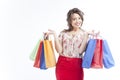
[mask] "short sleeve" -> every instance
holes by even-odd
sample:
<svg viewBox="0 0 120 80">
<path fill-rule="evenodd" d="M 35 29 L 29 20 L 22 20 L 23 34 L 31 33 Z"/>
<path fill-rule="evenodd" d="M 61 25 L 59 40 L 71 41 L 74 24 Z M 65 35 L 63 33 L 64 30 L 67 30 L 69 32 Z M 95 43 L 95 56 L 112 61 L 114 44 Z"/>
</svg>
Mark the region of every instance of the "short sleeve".
<svg viewBox="0 0 120 80">
<path fill-rule="evenodd" d="M 63 32 L 59 32 L 61 33 L 58 35 L 58 38 L 61 42 L 63 38 Z"/>
</svg>

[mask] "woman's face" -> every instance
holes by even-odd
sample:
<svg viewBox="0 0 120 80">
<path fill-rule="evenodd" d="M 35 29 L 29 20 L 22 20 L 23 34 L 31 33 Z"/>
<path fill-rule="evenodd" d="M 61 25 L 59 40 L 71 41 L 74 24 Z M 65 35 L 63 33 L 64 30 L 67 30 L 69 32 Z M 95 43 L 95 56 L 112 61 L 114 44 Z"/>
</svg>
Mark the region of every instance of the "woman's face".
<svg viewBox="0 0 120 80">
<path fill-rule="evenodd" d="M 82 23 L 82 20 L 80 16 L 78 15 L 80 14 L 75 13 L 71 15 L 71 25 L 72 25 L 74 29 L 81 27 Z"/>
</svg>

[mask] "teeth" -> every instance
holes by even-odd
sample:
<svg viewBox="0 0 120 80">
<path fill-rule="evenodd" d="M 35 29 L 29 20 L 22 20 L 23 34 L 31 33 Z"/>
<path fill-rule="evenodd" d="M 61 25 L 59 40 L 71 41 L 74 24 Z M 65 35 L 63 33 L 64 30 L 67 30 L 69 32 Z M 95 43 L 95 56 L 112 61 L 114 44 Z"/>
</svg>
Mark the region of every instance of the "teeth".
<svg viewBox="0 0 120 80">
<path fill-rule="evenodd" d="M 81 24 L 76 24 L 78 26 Z"/>
</svg>

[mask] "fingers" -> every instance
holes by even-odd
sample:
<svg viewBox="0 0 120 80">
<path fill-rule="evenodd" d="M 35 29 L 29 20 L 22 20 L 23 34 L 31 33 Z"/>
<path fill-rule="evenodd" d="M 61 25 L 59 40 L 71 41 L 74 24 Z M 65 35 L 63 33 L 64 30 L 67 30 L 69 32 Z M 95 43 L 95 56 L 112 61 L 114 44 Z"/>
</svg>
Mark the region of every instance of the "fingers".
<svg viewBox="0 0 120 80">
<path fill-rule="evenodd" d="M 54 30 L 48 29 L 48 34 L 55 34 L 55 31 Z"/>
<path fill-rule="evenodd" d="M 90 30 L 92 31 L 88 31 L 88 34 L 94 36 L 96 36 L 100 34 L 100 31 L 96 32 L 95 30 Z"/>
<path fill-rule="evenodd" d="M 44 35 L 48 36 L 52 34 L 54 35 L 55 33 L 56 32 L 50 29 L 49 28 L 47 32 L 43 32 Z"/>
<path fill-rule="evenodd" d="M 44 39 L 48 39 L 49 36 L 47 32 L 43 32 L 44 36 Z"/>
<path fill-rule="evenodd" d="M 49 29 L 48 30 L 48 31 L 53 32 L 53 30 Z"/>
</svg>

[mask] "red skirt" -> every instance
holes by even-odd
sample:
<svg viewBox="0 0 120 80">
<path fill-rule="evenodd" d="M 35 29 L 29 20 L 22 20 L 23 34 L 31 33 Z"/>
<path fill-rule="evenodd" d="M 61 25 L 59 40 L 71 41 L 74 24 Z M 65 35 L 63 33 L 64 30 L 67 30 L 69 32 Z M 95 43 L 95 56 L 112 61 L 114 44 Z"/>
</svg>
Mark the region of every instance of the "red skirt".
<svg viewBox="0 0 120 80">
<path fill-rule="evenodd" d="M 84 72 L 82 66 L 82 58 L 70 58 L 62 56 L 59 56 L 58 61 L 56 65 L 56 80 L 83 80 L 84 76 Z"/>
</svg>

